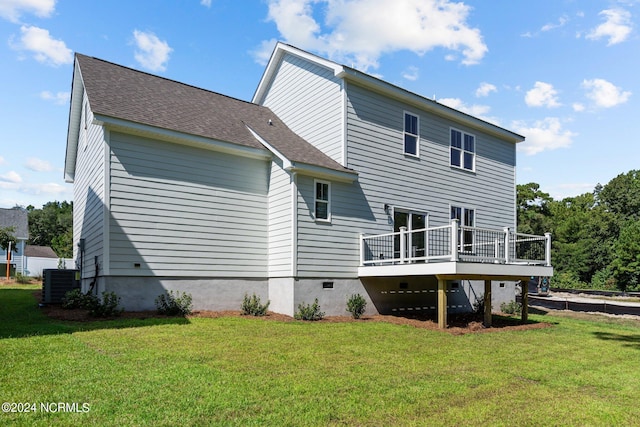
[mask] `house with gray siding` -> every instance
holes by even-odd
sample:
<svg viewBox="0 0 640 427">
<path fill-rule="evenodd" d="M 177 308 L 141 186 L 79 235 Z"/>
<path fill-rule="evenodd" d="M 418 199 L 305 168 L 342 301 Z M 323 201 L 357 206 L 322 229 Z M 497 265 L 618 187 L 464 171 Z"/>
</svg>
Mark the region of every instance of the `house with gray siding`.
<svg viewBox="0 0 640 427">
<path fill-rule="evenodd" d="M 85 290 L 117 292 L 128 310 L 154 309 L 154 298 L 169 289 L 192 293 L 196 309 L 237 310 L 245 294 L 258 294 L 276 312 L 292 315 L 300 303 L 318 301 L 327 314 L 344 314 L 348 297 L 359 292 L 368 300 L 368 313 L 432 313 L 444 327 L 447 313 L 467 311 L 483 297 L 488 311 L 515 297 L 514 281 L 535 276 L 552 276 L 549 236 L 529 236 L 516 234 L 515 187 L 516 145 L 524 137 L 358 71 L 279 42 L 250 103 L 80 54 L 75 59 L 64 178 L 74 185 L 74 252 Z"/>
<path fill-rule="evenodd" d="M 24 259 L 26 243 L 28 239 L 28 212 L 24 209 L 16 207 L 9 209 L 4 209 L 0 208 L 0 228 L 12 230 L 12 234 L 16 239 L 16 244 L 11 249 L 10 272 L 13 274 L 18 273 L 25 274 L 25 263 Z M 0 250 L 0 262 L 3 278 L 6 273 L 7 263 L 7 256 L 8 248 L 4 250 Z"/>
</svg>

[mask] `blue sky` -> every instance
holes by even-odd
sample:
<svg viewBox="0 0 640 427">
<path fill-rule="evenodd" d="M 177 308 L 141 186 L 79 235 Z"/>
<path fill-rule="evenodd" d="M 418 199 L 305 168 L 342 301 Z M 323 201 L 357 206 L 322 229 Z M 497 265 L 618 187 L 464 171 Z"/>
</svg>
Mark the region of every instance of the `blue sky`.
<svg viewBox="0 0 640 427">
<path fill-rule="evenodd" d="M 640 101 L 640 39 L 638 31 L 640 0 L 583 1 L 571 0 L 475 0 L 460 2 L 441 0 L 186 0 L 175 1 L 129 0 L 124 1 L 0 0 L 0 207 L 40 206 L 52 200 L 72 200 L 72 185 L 64 182 L 63 171 L 74 51 L 86 54 L 245 100 L 251 100 L 274 43 L 279 40 L 364 71 L 402 87 L 524 135 L 528 139 L 518 146 L 517 183 L 536 182 L 556 199 L 591 192 L 597 183 L 605 184 L 613 177 L 640 167 Z"/>
</svg>

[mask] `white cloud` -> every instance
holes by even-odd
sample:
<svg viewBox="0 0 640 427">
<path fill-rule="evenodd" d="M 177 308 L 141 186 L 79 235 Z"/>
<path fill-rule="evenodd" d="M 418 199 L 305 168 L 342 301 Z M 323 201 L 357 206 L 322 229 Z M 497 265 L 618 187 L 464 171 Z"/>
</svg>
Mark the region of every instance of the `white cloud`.
<svg viewBox="0 0 640 427">
<path fill-rule="evenodd" d="M 70 92 L 58 92 L 55 94 L 49 91 L 44 91 L 40 93 L 41 99 L 54 102 L 56 104 L 60 105 L 64 105 L 68 103 L 70 99 Z"/>
<path fill-rule="evenodd" d="M 52 13 L 55 7 L 55 0 L 0 0 L 0 17 L 1 17 L 15 23 L 19 22 L 20 16 L 24 13 L 32 13 L 39 17 L 49 17 Z"/>
<path fill-rule="evenodd" d="M 613 84 L 603 79 L 597 79 L 587 80 L 585 79 L 582 84 L 582 87 L 588 91 L 586 96 L 594 102 L 595 106 L 605 108 L 609 108 L 626 102 L 632 94 L 628 91 L 622 91 L 621 88 L 617 87 Z"/>
<path fill-rule="evenodd" d="M 463 3 L 454 3 L 448 0 L 362 0 L 268 0 L 269 11 L 267 19 L 275 23 L 281 37 L 287 42 L 301 48 L 325 54 L 330 58 L 366 70 L 378 67 L 379 57 L 386 53 L 403 50 L 409 50 L 419 55 L 438 47 L 446 49 L 462 56 L 461 63 L 468 65 L 478 63 L 488 50 L 478 29 L 471 26 L 466 22 L 471 8 Z M 264 61 L 265 53 L 257 55 L 256 61 Z M 315 18 L 324 12 L 324 19 L 321 23 Z"/>
<path fill-rule="evenodd" d="M 494 85 L 486 82 L 482 82 L 476 91 L 475 94 L 476 97 L 484 97 L 488 96 L 491 92 L 497 92 L 497 87 Z"/>
<path fill-rule="evenodd" d="M 585 110 L 585 106 L 581 103 L 573 103 L 572 106 L 573 110 L 577 112 L 581 112 Z"/>
<path fill-rule="evenodd" d="M 403 78 L 408 80 L 413 81 L 417 80 L 419 76 L 419 71 L 417 67 L 413 66 L 409 66 L 402 74 Z"/>
<path fill-rule="evenodd" d="M 489 106 L 476 104 L 472 105 L 467 105 L 461 100 L 457 98 L 444 98 L 436 100 L 437 102 L 468 114 L 494 124 L 499 125 L 499 121 L 497 118 L 489 116 L 488 115 L 491 109 Z"/>
<path fill-rule="evenodd" d="M 211 0 L 201 0 L 200 3 L 202 5 L 208 7 L 210 7 L 212 2 Z"/>
<path fill-rule="evenodd" d="M 562 184 L 556 185 L 544 188 L 544 191 L 548 193 L 554 200 L 562 200 L 568 197 L 575 197 L 582 194 L 588 193 L 592 193 L 596 186 L 596 184 L 592 183 L 566 183 Z"/>
<path fill-rule="evenodd" d="M 525 96 L 525 101 L 528 106 L 539 107 L 545 106 L 549 108 L 559 107 L 561 105 L 558 101 L 557 96 L 557 92 L 551 84 L 537 81 L 534 85 L 534 88 L 528 91 Z"/>
<path fill-rule="evenodd" d="M 25 166 L 29 169 L 33 171 L 40 172 L 48 172 L 53 170 L 52 165 L 48 161 L 32 157 L 27 159 Z"/>
<path fill-rule="evenodd" d="M 13 171 L 10 171 L 2 175 L 0 175 L 0 181 L 3 181 L 9 183 L 16 184 L 22 182 L 22 178 L 17 172 Z"/>
<path fill-rule="evenodd" d="M 136 48 L 134 55 L 135 58 L 141 66 L 152 71 L 165 71 L 170 54 L 173 50 L 166 42 L 161 40 L 154 34 L 150 32 L 145 32 L 134 30 L 134 36 Z"/>
<path fill-rule="evenodd" d="M 599 15 L 603 16 L 605 21 L 587 34 L 586 38 L 594 40 L 598 40 L 602 38 L 608 38 L 608 46 L 623 42 L 628 38 L 632 30 L 631 19 L 631 15 L 628 11 L 621 9 L 608 9 L 600 12 Z"/>
<path fill-rule="evenodd" d="M 541 27 L 540 31 L 544 32 L 563 27 L 568 21 L 569 20 L 565 17 L 560 17 L 562 18 L 559 18 L 557 23 L 550 23 L 546 24 L 542 27 Z"/>
<path fill-rule="evenodd" d="M 55 66 L 66 64 L 71 64 L 73 61 L 73 55 L 71 49 L 68 48 L 63 41 L 52 38 L 48 30 L 33 26 L 28 26 L 22 25 L 21 32 L 20 42 L 14 45 L 10 39 L 10 43 L 13 49 L 31 51 L 35 59 L 40 62 Z"/>
<path fill-rule="evenodd" d="M 562 129 L 562 123 L 558 118 L 552 117 L 548 117 L 542 120 L 537 121 L 531 126 L 521 121 L 514 122 L 511 127 L 518 133 L 526 137 L 525 142 L 518 144 L 518 150 L 523 151 L 528 155 L 533 155 L 543 151 L 552 150 L 569 147 L 572 143 L 577 134 L 568 130 Z"/>
</svg>

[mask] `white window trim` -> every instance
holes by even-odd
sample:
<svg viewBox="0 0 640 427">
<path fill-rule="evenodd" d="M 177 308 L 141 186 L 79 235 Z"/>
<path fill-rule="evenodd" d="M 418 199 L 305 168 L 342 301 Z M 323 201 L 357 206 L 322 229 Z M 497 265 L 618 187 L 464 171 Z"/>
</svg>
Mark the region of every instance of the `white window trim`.
<svg viewBox="0 0 640 427">
<path fill-rule="evenodd" d="M 477 139 L 476 135 L 469 133 L 457 128 L 450 127 L 449 136 L 449 161 L 450 167 L 458 169 L 469 172 L 475 172 L 476 170 Z M 461 133 L 461 139 L 460 158 L 460 166 L 455 165 L 452 163 L 451 150 L 453 148 L 451 144 L 451 131 L 454 130 Z M 464 136 L 466 135 L 472 136 L 474 139 L 474 151 L 472 152 L 473 156 L 473 162 L 472 169 L 468 169 L 464 167 L 464 153 L 468 151 L 464 151 Z"/>
<path fill-rule="evenodd" d="M 330 223 L 332 219 L 331 204 L 331 182 L 327 181 L 319 180 L 314 180 L 314 185 L 313 189 L 314 193 L 313 216 L 316 222 Z M 316 205 L 318 202 L 327 203 L 327 218 L 316 218 Z M 322 200 L 317 198 L 317 184 L 327 184 L 327 200 Z"/>
<path fill-rule="evenodd" d="M 403 112 L 402 121 L 403 134 L 402 132 L 402 143 L 403 151 L 404 155 L 412 157 L 419 158 L 420 156 L 420 116 L 412 112 L 404 110 Z M 405 128 L 406 115 L 410 115 L 416 117 L 417 121 L 416 128 L 417 126 L 417 134 L 412 134 L 407 132 Z M 416 136 L 416 153 L 414 154 L 406 151 L 405 142 L 405 135 Z"/>
</svg>

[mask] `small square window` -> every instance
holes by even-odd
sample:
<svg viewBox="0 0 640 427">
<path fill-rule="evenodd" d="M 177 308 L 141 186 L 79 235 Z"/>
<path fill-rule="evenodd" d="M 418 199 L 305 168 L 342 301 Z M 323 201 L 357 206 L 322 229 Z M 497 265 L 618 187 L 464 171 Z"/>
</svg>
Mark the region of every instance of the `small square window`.
<svg viewBox="0 0 640 427">
<path fill-rule="evenodd" d="M 317 221 L 330 221 L 331 214 L 330 211 L 330 185 L 328 182 L 316 181 L 315 184 L 315 201 L 314 216 Z"/>
</svg>

